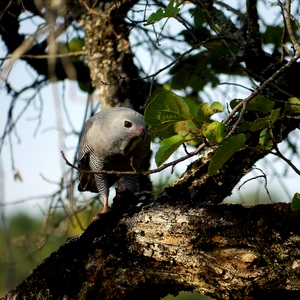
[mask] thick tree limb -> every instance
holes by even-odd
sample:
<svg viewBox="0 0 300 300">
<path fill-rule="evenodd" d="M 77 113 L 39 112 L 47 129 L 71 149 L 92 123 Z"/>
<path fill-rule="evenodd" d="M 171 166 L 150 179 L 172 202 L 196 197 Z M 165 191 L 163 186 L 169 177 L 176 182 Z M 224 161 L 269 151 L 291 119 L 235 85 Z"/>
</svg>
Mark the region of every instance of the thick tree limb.
<svg viewBox="0 0 300 300">
<path fill-rule="evenodd" d="M 299 286 L 300 266 L 299 252 L 300 242 L 299 212 L 291 211 L 289 204 L 263 205 L 247 208 L 237 205 L 205 205 L 200 202 L 177 201 L 163 194 L 156 202 L 129 206 L 133 196 L 124 195 L 109 213 L 102 215 L 85 230 L 80 236 L 69 239 L 66 244 L 44 261 L 27 280 L 7 295 L 4 299 L 131 299 L 139 290 L 148 291 L 151 298 L 164 296 L 169 293 L 175 294 L 181 290 L 195 289 L 202 293 L 221 299 L 259 299 L 263 295 L 271 296 L 283 291 L 292 299 L 300 296 Z"/>
<path fill-rule="evenodd" d="M 41 298 L 56 299 L 132 299 L 141 293 L 150 296 L 145 299 L 158 299 L 169 293 L 175 294 L 179 291 L 193 289 L 218 299 L 262 299 L 280 293 L 292 299 L 300 296 L 298 277 L 300 273 L 299 245 L 300 241 L 299 212 L 292 211 L 289 204 L 261 205 L 246 208 L 239 205 L 217 205 L 230 191 L 235 184 L 236 174 L 242 174 L 242 169 L 253 164 L 247 149 L 240 152 L 214 176 L 208 177 L 206 173 L 210 155 L 208 151 L 190 166 L 185 175 L 172 186 L 168 187 L 154 202 L 142 196 L 138 199 L 126 192 L 116 196 L 110 213 L 98 215 L 98 220 L 92 223 L 80 236 L 69 239 L 66 244 L 48 258 L 20 285 L 3 299 L 37 299 Z M 227 176 L 230 172 L 235 176 Z"/>
</svg>

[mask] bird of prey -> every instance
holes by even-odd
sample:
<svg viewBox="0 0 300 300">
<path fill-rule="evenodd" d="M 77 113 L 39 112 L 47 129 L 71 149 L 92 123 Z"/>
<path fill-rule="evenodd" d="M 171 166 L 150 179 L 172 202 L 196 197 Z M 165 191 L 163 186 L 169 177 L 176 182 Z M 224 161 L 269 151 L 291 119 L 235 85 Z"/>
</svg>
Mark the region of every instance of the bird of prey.
<svg viewBox="0 0 300 300">
<path fill-rule="evenodd" d="M 108 171 L 139 171 L 142 161 L 148 154 L 150 150 L 150 135 L 148 131 L 142 115 L 132 109 L 123 107 L 105 109 L 97 113 L 89 119 L 86 122 L 81 133 L 78 151 L 79 168 L 86 171 L 91 171 L 95 172 L 103 170 Z M 104 204 L 102 213 L 108 212 L 108 204 L 109 188 L 121 178 L 122 178 L 123 187 L 128 189 L 133 192 L 137 183 L 138 175 L 106 174 L 99 174 L 79 173 L 79 180 L 78 191 L 84 191 L 99 192 Z"/>
</svg>

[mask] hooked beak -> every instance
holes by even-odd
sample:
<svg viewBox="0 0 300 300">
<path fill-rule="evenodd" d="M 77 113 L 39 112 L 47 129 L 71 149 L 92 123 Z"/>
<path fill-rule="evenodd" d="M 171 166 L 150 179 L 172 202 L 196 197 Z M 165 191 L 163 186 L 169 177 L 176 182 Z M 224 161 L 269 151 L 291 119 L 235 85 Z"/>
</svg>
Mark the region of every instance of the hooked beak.
<svg viewBox="0 0 300 300">
<path fill-rule="evenodd" d="M 134 131 L 134 134 L 139 137 L 144 138 L 146 134 L 146 128 L 142 126 L 137 129 L 139 130 Z"/>
</svg>

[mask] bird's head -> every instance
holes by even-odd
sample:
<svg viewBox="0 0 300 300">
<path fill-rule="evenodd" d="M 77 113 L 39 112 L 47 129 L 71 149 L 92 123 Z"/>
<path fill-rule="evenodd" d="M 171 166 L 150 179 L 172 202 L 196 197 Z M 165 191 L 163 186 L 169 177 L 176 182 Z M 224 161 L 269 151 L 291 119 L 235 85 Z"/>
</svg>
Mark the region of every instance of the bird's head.
<svg viewBox="0 0 300 300">
<path fill-rule="evenodd" d="M 149 147 L 150 141 L 150 135 L 148 131 L 147 126 L 144 122 L 142 118 L 137 118 L 133 121 L 128 119 L 125 119 L 123 123 L 124 138 L 121 144 L 121 148 L 123 149 L 123 154 L 126 154 L 131 152 L 140 147 Z"/>
<path fill-rule="evenodd" d="M 150 135 L 142 115 L 132 109 L 123 107 L 117 107 L 104 110 L 99 113 L 98 121 L 100 126 L 98 127 L 99 131 L 95 130 L 95 138 L 93 139 L 94 143 L 98 143 L 100 144 L 95 148 L 104 148 L 100 143 L 108 145 L 105 147 L 106 151 L 110 153 L 110 155 L 118 154 L 125 155 L 132 155 L 134 153 L 138 155 L 138 151 L 144 152 L 148 152 L 150 145 Z M 97 134 L 101 135 L 102 139 L 96 138 Z"/>
</svg>

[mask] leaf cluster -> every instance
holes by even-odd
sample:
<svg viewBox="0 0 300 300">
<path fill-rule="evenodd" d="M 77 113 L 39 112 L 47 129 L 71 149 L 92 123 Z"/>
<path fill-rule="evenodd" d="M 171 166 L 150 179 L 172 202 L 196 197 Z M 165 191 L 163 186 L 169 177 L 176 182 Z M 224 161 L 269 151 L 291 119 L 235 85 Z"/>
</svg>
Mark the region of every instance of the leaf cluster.
<svg viewBox="0 0 300 300">
<path fill-rule="evenodd" d="M 212 119 L 215 114 L 223 112 L 224 108 L 220 102 L 206 103 L 198 103 L 188 98 L 180 96 L 170 91 L 166 91 L 158 94 L 148 105 L 145 110 L 145 120 L 148 125 L 151 132 L 159 136 L 162 140 L 158 151 L 155 156 L 156 165 L 160 166 L 182 145 L 186 143 L 194 146 L 204 143 L 208 146 L 217 146 L 208 168 L 208 174 L 213 175 L 238 151 L 244 147 L 247 139 L 247 132 L 259 132 L 259 138 L 254 149 L 256 151 L 270 151 L 274 145 L 273 134 L 274 124 L 286 115 L 294 114 L 300 112 L 300 100 L 297 98 L 290 98 L 285 106 L 284 114 L 280 113 L 281 108 L 275 108 L 275 101 L 269 99 L 259 94 L 248 102 L 245 112 L 256 112 L 257 118 L 253 121 L 244 121 L 237 127 L 236 134 L 232 136 L 228 134 L 231 125 Z M 232 110 L 244 100 L 238 99 L 233 99 L 230 104 Z"/>
<path fill-rule="evenodd" d="M 149 16 L 145 25 L 150 25 L 158 22 L 165 18 L 168 18 L 176 16 L 180 11 L 179 5 L 173 0 L 171 0 L 167 6 L 168 7 L 164 8 L 160 7 L 156 12 L 154 12 Z"/>
<path fill-rule="evenodd" d="M 165 138 L 160 142 L 160 147 L 155 156 L 156 164 L 160 167 L 183 143 L 188 143 L 192 145 L 197 145 L 205 141 L 210 144 L 221 143 L 225 137 L 225 125 L 218 121 L 213 121 L 211 118 L 214 114 L 223 112 L 224 108 L 221 103 L 215 102 L 211 104 L 207 103 L 197 103 L 190 99 L 185 97 L 181 97 L 173 92 L 162 92 L 153 99 L 146 108 L 145 113 L 145 121 L 149 126 L 151 131 L 159 136 Z"/>
</svg>

